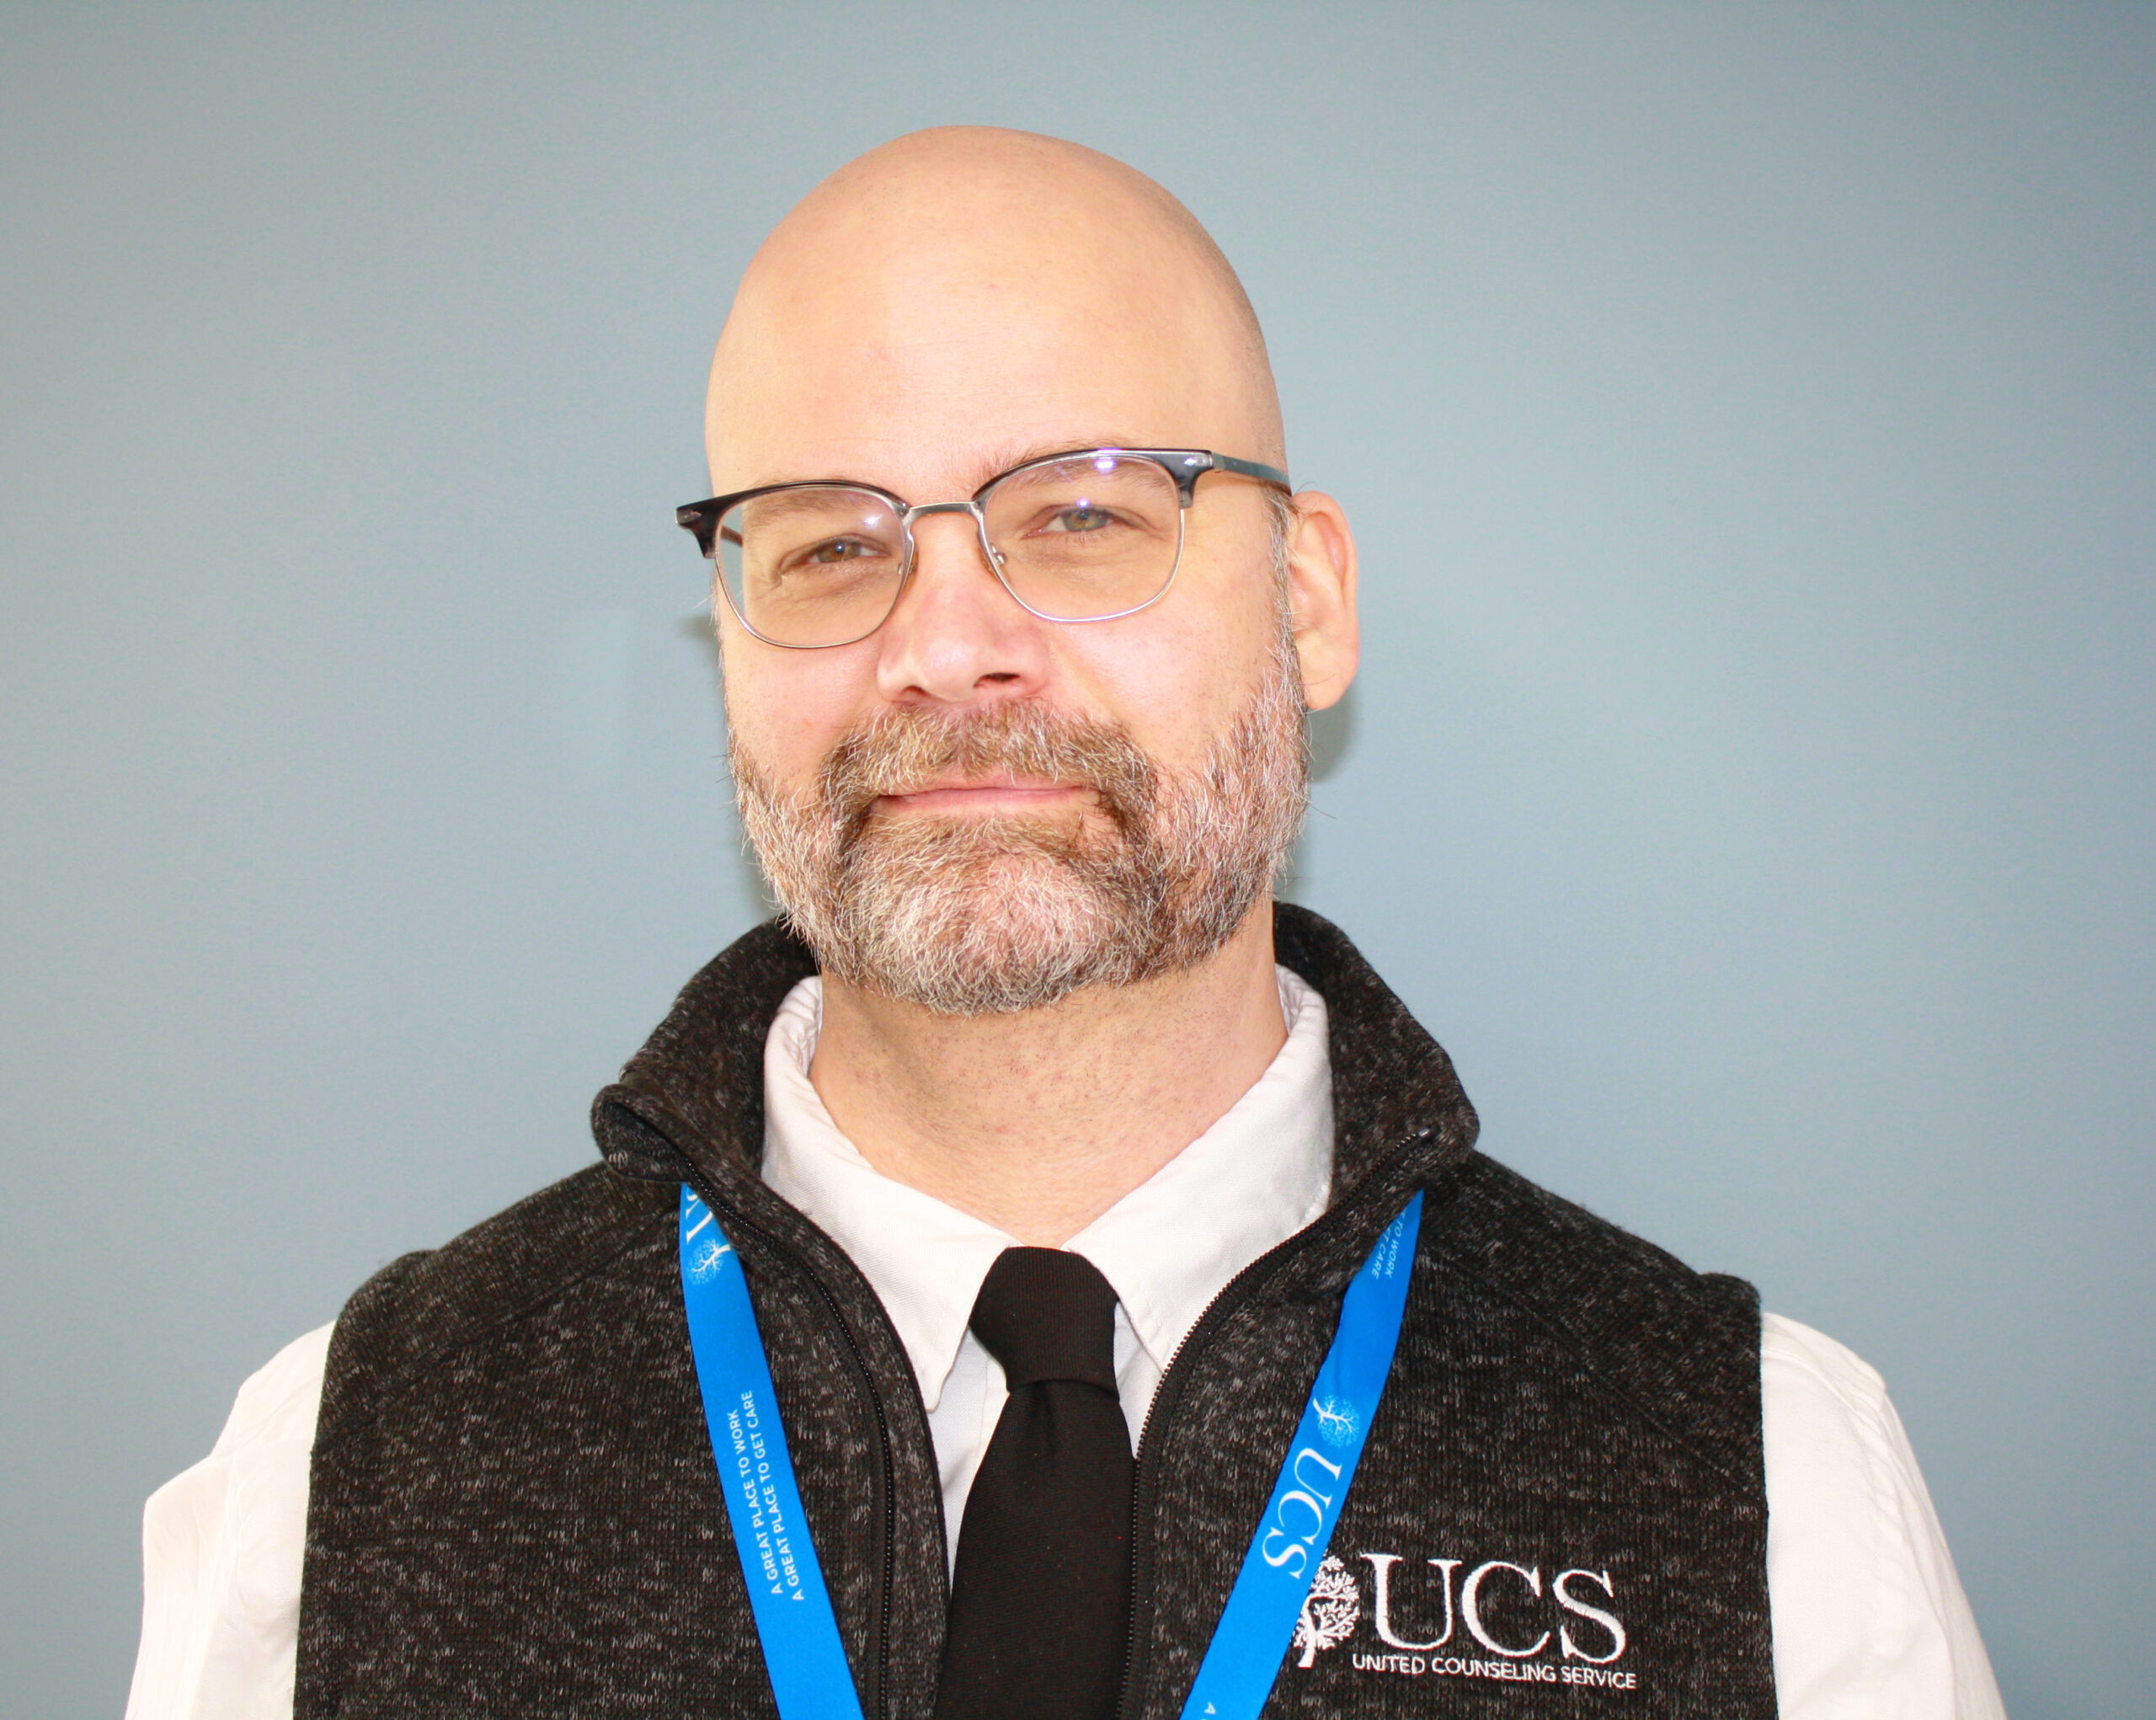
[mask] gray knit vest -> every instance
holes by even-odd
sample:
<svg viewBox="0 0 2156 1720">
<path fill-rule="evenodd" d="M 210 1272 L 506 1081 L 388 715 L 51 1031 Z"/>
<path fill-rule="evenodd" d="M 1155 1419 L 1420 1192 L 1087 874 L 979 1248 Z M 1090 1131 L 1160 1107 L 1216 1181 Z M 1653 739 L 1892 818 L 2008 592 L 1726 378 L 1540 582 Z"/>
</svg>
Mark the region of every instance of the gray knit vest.
<svg viewBox="0 0 2156 1720">
<path fill-rule="evenodd" d="M 947 1604 L 941 1488 L 925 1412 L 902 1344 L 868 1283 L 836 1244 L 761 1183 L 762 1053 L 769 1021 L 812 957 L 774 925 L 752 931 L 703 970 L 593 1113 L 605 1160 L 438 1248 L 392 1263 L 351 1299 L 333 1337 L 312 1461 L 296 1694 L 296 1716 L 771 1716 L 775 1713 L 696 1391 L 676 1271 L 676 1189 L 686 1178 L 719 1213 L 750 1282 L 812 1530 L 868 1720 L 931 1713 Z M 1336 929 L 1304 910 L 1277 910 L 1278 955 L 1327 1000 L 1336 1103 L 1336 1200 L 1326 1215 L 1241 1273 L 1201 1318 L 1163 1379 L 1141 1440 L 1134 1528 L 1135 1605 L 1123 1720 L 1177 1716 L 1270 1492 L 1355 1267 L 1414 1189 L 1427 1193 L 1405 1329 L 1354 1485 L 1265 1711 L 1267 1715 L 1770 1717 L 1774 1712 L 1767 1590 L 1757 1296 L 1740 1280 L 1699 1274 L 1475 1153 L 1476 1119 L 1446 1057 Z"/>
</svg>

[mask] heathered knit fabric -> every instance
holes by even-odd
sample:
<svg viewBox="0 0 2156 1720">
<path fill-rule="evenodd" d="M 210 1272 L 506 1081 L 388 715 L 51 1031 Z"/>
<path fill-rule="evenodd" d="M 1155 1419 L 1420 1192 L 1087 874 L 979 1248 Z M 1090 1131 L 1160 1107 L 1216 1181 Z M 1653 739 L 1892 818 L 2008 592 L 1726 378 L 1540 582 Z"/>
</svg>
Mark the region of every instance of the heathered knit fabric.
<svg viewBox="0 0 2156 1720">
<path fill-rule="evenodd" d="M 769 926 L 750 933 L 702 972 L 594 1113 L 607 1164 L 567 1179 L 434 1253 L 396 1262 L 353 1298 L 333 1339 L 312 1470 L 296 1707 L 297 1715 L 768 1715 L 774 1712 L 701 1413 L 675 1275 L 675 1184 L 687 1177 L 721 1215 L 750 1283 L 818 1549 L 867 1714 L 924 1717 L 931 1709 L 947 1600 L 939 1482 L 925 1414 L 903 1347 L 872 1290 L 837 1246 L 760 1182 L 763 1039 L 781 999 L 814 965 L 803 948 Z M 1336 1095 L 1336 1201 L 1324 1217 L 1241 1274 L 1198 1324 L 1161 1384 L 1140 1450 L 1136 1532 L 1136 1617 L 1126 1720 L 1176 1716 L 1281 1463 L 1353 1269 L 1414 1188 L 1428 1195 L 1401 1349 L 1304 1632 L 1285 1655 L 1267 1714 L 1772 1716 L 1756 1297 L 1738 1281 L 1698 1274 L 1472 1152 L 1476 1120 L 1444 1055 L 1334 927 L 1286 906 L 1275 917 L 1278 956 L 1327 999 Z M 1379 1573 L 1387 1573 L 1387 1642 L 1378 1632 Z"/>
</svg>

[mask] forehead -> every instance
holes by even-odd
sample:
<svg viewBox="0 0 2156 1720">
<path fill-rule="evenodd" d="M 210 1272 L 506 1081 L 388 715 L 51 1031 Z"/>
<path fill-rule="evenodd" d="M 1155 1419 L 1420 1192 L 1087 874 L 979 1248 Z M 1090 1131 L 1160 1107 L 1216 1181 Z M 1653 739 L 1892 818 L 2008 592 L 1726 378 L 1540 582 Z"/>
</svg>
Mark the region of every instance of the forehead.
<svg viewBox="0 0 2156 1720">
<path fill-rule="evenodd" d="M 714 366 L 708 434 L 714 485 L 720 490 L 802 478 L 847 475 L 915 496 L 961 494 L 1028 453 L 1107 441 L 1246 451 L 1254 435 L 1247 368 L 1214 282 L 1158 236 L 1117 231 L 1113 223 L 1082 216 L 967 228 L 931 221 L 922 232 L 854 223 L 758 264 L 735 307 Z"/>
</svg>

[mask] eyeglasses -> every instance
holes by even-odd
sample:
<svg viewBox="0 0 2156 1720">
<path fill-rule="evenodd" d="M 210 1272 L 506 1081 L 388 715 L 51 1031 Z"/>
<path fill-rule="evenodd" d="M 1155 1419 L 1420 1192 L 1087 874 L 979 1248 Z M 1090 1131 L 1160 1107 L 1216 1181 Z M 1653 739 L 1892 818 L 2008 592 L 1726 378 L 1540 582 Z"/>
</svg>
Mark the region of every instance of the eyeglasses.
<svg viewBox="0 0 2156 1720">
<path fill-rule="evenodd" d="M 679 507 L 676 521 L 694 535 L 738 621 L 756 638 L 791 649 L 851 644 L 874 632 L 894 609 L 916 562 L 915 521 L 942 512 L 971 515 L 989 566 L 1012 599 L 1042 620 L 1075 622 L 1113 620 L 1145 609 L 1166 594 L 1177 572 L 1198 478 L 1210 471 L 1237 474 L 1291 494 L 1286 473 L 1271 467 L 1199 450 L 1096 448 L 1034 458 L 992 478 L 966 500 L 914 505 L 874 486 L 827 481 L 767 485 Z"/>
</svg>

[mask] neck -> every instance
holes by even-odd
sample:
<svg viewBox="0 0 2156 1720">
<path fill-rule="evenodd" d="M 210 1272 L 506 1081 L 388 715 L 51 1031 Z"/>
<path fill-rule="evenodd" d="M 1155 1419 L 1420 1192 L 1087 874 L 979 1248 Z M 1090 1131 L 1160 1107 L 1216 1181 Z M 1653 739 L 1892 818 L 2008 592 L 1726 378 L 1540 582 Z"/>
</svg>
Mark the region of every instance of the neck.
<svg viewBox="0 0 2156 1720">
<path fill-rule="evenodd" d="M 1254 1084 L 1286 1041 L 1274 973 L 1271 902 L 1262 900 L 1222 949 L 1191 970 L 1133 986 L 1088 987 L 1049 1008 L 1007 1015 L 953 1018 L 825 978 L 823 1024 L 809 1074 L 835 1124 L 880 1172 L 928 1193 L 1033 1246 L 1059 1247 L 1193 1141 Z"/>
</svg>

